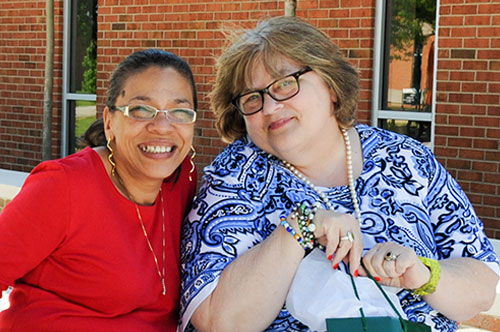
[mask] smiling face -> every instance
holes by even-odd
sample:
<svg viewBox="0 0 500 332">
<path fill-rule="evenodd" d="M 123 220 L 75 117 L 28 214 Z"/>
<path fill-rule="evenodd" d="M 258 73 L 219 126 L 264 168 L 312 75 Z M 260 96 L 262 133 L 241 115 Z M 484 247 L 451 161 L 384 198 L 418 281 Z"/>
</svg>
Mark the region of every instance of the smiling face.
<svg viewBox="0 0 500 332">
<path fill-rule="evenodd" d="M 123 179 L 132 178 L 136 181 L 161 181 L 173 173 L 189 152 L 193 140 L 194 130 L 194 124 L 183 124 L 173 123 L 168 120 L 165 113 L 161 112 L 152 120 L 137 120 L 126 117 L 122 112 L 117 110 L 112 113 L 107 107 L 103 113 L 106 137 L 111 138 L 114 157 L 118 172 Z M 176 108 L 194 108 L 193 94 L 190 82 L 184 77 L 171 67 L 164 68 L 153 66 L 128 78 L 116 100 L 116 107 L 125 106 L 133 104 L 149 105 L 161 110 Z"/>
<path fill-rule="evenodd" d="M 293 163 L 297 162 L 302 163 L 302 159 L 311 156 L 315 158 L 322 156 L 315 154 L 324 142 L 332 142 L 338 126 L 333 113 L 334 95 L 319 75 L 312 70 L 299 77 L 300 90 L 296 96 L 284 101 L 275 101 L 268 95 L 264 93 L 264 105 L 261 111 L 252 115 L 244 117 L 247 133 L 255 144 L 265 151 Z M 276 70 L 280 73 L 279 77 L 271 76 L 260 61 L 256 61 L 252 71 L 251 84 L 247 91 L 262 89 L 275 80 L 300 70 L 304 67 L 283 57 L 276 65 Z"/>
</svg>

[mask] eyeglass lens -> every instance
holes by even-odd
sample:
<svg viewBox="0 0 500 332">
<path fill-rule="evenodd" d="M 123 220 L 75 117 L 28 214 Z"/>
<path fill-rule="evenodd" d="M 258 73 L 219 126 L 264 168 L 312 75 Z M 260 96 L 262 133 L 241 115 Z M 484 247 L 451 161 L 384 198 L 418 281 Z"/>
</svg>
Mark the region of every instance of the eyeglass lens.
<svg viewBox="0 0 500 332">
<path fill-rule="evenodd" d="M 246 115 L 250 115 L 259 111 L 263 108 L 264 100 L 264 93 L 266 93 L 272 98 L 277 101 L 283 101 L 291 98 L 297 94 L 300 88 L 298 78 L 302 75 L 310 71 L 312 69 L 306 66 L 304 69 L 272 82 L 269 86 L 264 89 L 245 94 L 236 99 L 236 104 L 241 112 Z"/>
<path fill-rule="evenodd" d="M 151 120 L 155 118 L 159 112 L 165 112 L 169 120 L 173 122 L 182 123 L 191 123 L 195 121 L 196 117 L 196 113 L 194 110 L 181 108 L 174 109 L 168 110 L 158 110 L 152 106 L 144 105 L 128 105 L 128 116 L 134 119 L 139 120 Z"/>
</svg>

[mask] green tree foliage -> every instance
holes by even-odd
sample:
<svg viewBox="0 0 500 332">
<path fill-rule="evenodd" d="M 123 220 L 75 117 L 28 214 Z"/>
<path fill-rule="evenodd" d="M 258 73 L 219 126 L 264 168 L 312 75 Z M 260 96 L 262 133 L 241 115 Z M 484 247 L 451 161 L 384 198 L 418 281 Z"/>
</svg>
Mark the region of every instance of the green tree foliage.
<svg viewBox="0 0 500 332">
<path fill-rule="evenodd" d="M 424 25 L 426 24 L 432 28 L 432 35 L 435 29 L 436 0 L 395 0 L 390 2 L 392 7 L 391 38 L 391 43 L 392 49 L 405 56 L 412 56 L 415 48 L 424 45 L 429 35 L 425 33 Z"/>
<path fill-rule="evenodd" d="M 95 40 L 91 40 L 89 45 L 86 50 L 86 54 L 82 62 L 82 66 L 85 70 L 84 75 L 83 73 L 82 92 L 85 93 L 92 94 L 96 94 L 96 87 L 97 65 L 97 46 Z"/>
</svg>

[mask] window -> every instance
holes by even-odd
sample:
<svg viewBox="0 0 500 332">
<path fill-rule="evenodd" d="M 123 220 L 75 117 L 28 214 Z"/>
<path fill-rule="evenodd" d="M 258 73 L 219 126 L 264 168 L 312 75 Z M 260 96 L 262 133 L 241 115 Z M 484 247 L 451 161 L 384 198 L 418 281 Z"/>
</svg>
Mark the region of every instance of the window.
<svg viewBox="0 0 500 332">
<path fill-rule="evenodd" d="M 374 75 L 372 119 L 372 125 L 398 132 L 414 138 L 431 147 L 433 142 L 434 92 L 434 66 L 436 47 L 436 10 L 437 0 L 377 0 L 375 38 Z"/>
<path fill-rule="evenodd" d="M 64 39 L 63 62 L 63 100 L 61 152 L 62 157 L 75 152 L 77 139 L 96 118 L 96 99 L 97 31 L 97 0 L 64 0 Z"/>
</svg>

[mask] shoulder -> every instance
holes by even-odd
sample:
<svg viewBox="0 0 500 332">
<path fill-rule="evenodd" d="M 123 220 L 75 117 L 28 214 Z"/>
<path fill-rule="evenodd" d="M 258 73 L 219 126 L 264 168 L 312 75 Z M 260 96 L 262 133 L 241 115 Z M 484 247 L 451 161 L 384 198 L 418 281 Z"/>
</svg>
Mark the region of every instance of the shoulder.
<svg viewBox="0 0 500 332">
<path fill-rule="evenodd" d="M 411 158 L 414 160 L 425 160 L 434 162 L 435 158 L 431 150 L 421 142 L 408 136 L 380 128 L 372 127 L 365 125 L 357 125 L 356 128 L 359 134 L 363 150 L 363 154 L 365 158 L 375 156 L 384 156 L 400 154 Z"/>
<path fill-rule="evenodd" d="M 205 179 L 219 179 L 228 182 L 233 182 L 238 179 L 242 180 L 256 171 L 256 165 L 261 173 L 270 168 L 270 159 L 275 158 L 259 148 L 252 142 L 246 138 L 241 138 L 227 146 L 214 160 L 211 164 L 204 169 Z"/>
<path fill-rule="evenodd" d="M 376 149 L 381 147 L 398 146 L 405 149 L 411 149 L 425 153 L 431 153 L 430 149 L 417 140 L 408 136 L 384 129 L 375 127 L 372 127 L 362 124 L 355 126 L 358 132 L 364 149 Z"/>
<path fill-rule="evenodd" d="M 60 181 L 64 179 L 69 180 L 76 180 L 87 181 L 88 177 L 82 176 L 86 173 L 90 174 L 95 172 L 95 168 L 99 165 L 100 159 L 96 152 L 89 148 L 83 150 L 64 158 L 46 161 L 42 162 L 34 168 L 26 180 L 28 184 L 33 181 L 40 181 L 51 182 Z"/>
<path fill-rule="evenodd" d="M 407 136 L 384 129 L 372 127 L 365 125 L 357 125 L 356 128 L 360 137 L 363 151 L 364 165 L 365 169 L 371 169 L 375 167 L 381 167 L 387 170 L 401 173 L 405 177 L 411 176 L 415 179 L 420 178 L 423 183 L 427 183 L 432 182 L 434 178 L 443 172 L 443 168 L 430 149 L 422 143 L 417 140 Z"/>
</svg>

